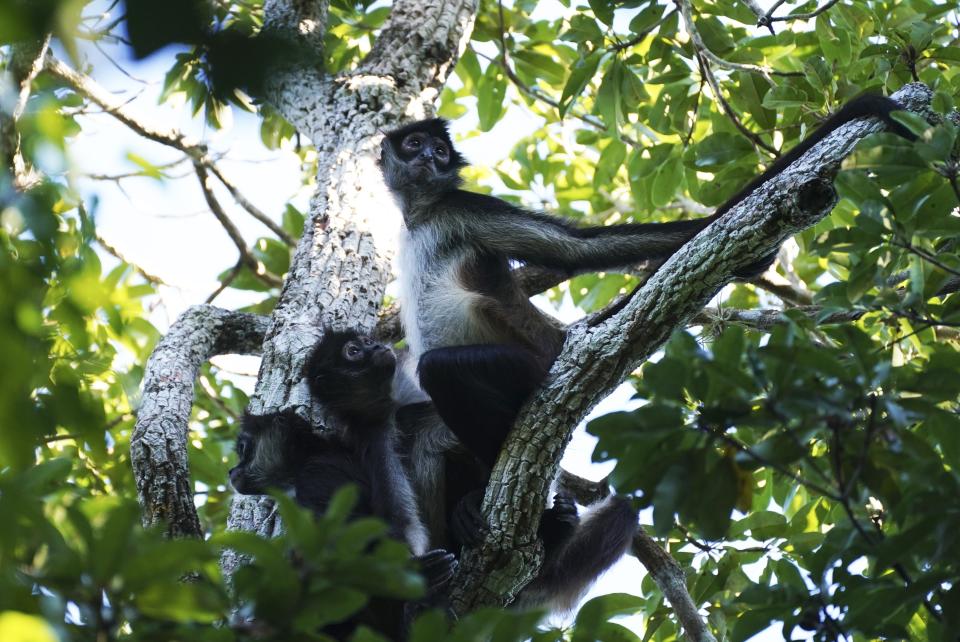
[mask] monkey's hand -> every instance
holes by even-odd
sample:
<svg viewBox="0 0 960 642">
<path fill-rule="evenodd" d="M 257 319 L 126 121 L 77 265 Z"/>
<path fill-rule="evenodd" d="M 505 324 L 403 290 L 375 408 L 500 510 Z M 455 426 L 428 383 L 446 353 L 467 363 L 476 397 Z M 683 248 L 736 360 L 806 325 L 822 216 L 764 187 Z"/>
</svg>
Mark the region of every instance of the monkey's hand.
<svg viewBox="0 0 960 642">
<path fill-rule="evenodd" d="M 549 551 L 558 548 L 573 534 L 580 522 L 577 506 L 572 496 L 558 492 L 554 497 L 553 506 L 543 513 L 539 530 L 539 534 L 544 543 L 545 548 Z"/>
<path fill-rule="evenodd" d="M 476 489 L 463 496 L 454 509 L 450 518 L 450 532 L 453 539 L 462 546 L 471 547 L 477 546 L 481 543 L 488 528 L 481 511 L 481 505 L 485 489 Z"/>
<path fill-rule="evenodd" d="M 414 558 L 419 563 L 419 569 L 427 584 L 427 594 L 425 599 L 429 600 L 446 586 L 452 578 L 458 566 L 458 561 L 454 555 L 443 549 L 434 549 Z"/>
</svg>

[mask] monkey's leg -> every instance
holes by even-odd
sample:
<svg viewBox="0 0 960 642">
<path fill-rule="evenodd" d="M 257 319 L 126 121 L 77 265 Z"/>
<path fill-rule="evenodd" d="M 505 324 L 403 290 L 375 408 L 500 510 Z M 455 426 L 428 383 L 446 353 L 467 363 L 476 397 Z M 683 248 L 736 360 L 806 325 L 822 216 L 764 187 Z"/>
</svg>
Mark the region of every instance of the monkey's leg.
<svg viewBox="0 0 960 642">
<path fill-rule="evenodd" d="M 549 547 L 548 533 L 544 533 L 541 524 L 541 534 L 547 548 L 543 566 L 539 574 L 520 594 L 519 601 L 523 607 L 547 604 L 551 607 L 562 610 L 570 610 L 597 578 L 624 555 L 629 547 L 637 528 L 637 513 L 628 499 L 620 496 L 611 496 L 600 505 L 590 510 L 585 518 L 577 526 L 567 523 L 567 529 L 572 530 L 564 542 L 555 542 Z M 556 498 L 553 511 L 559 511 L 552 518 L 569 521 L 569 499 L 562 499 L 558 505 Z M 548 511 L 543 514 L 546 521 Z"/>
<path fill-rule="evenodd" d="M 428 351 L 422 355 L 418 368 L 421 386 L 430 396 L 441 418 L 467 449 L 474 453 L 487 466 L 492 467 L 521 406 L 542 381 L 546 372 L 530 351 L 514 345 L 489 344 L 445 347 Z"/>
</svg>

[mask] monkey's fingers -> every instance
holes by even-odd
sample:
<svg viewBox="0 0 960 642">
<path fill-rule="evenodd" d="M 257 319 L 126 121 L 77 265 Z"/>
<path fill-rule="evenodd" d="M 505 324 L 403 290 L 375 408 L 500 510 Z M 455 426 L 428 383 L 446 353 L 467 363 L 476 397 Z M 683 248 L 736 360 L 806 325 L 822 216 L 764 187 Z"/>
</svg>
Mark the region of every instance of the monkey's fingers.
<svg viewBox="0 0 960 642">
<path fill-rule="evenodd" d="M 434 549 L 417 558 L 420 564 L 421 569 L 421 573 L 427 581 L 429 592 L 437 589 L 448 583 L 453 576 L 458 565 L 458 561 L 454 555 L 442 549 Z"/>
<path fill-rule="evenodd" d="M 578 511 L 575 500 L 572 496 L 558 492 L 554 497 L 553 507 L 548 510 L 552 516 L 559 521 L 570 524 L 575 524 L 579 523 Z"/>
</svg>

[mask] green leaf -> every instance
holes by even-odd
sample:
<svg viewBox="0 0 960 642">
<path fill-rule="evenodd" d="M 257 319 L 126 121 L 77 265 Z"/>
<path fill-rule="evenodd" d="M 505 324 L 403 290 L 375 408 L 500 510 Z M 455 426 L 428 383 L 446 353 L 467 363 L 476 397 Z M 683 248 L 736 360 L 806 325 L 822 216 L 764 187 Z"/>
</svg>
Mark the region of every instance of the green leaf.
<svg viewBox="0 0 960 642">
<path fill-rule="evenodd" d="M 478 97 L 477 104 L 479 123 L 481 131 L 489 131 L 500 119 L 503 113 L 504 107 L 503 103 L 506 91 L 506 79 L 498 65 L 490 64 L 478 84 Z"/>
<path fill-rule="evenodd" d="M 600 52 L 595 52 L 578 60 L 574 65 L 562 93 L 558 110 L 561 117 L 563 117 L 576 98 L 581 95 L 595 74 L 602 56 Z"/>
<path fill-rule="evenodd" d="M 595 639 L 597 631 L 610 619 L 617 616 L 634 614 L 642 610 L 644 606 L 644 600 L 637 596 L 624 593 L 615 593 L 596 597 L 590 600 L 581 607 L 576 618 L 572 642 L 584 642 Z"/>
<path fill-rule="evenodd" d="M 616 132 L 623 117 L 621 109 L 621 92 L 623 80 L 623 67 L 619 60 L 614 57 L 604 75 L 597 93 L 595 109 L 600 115 L 611 134 Z"/>
</svg>

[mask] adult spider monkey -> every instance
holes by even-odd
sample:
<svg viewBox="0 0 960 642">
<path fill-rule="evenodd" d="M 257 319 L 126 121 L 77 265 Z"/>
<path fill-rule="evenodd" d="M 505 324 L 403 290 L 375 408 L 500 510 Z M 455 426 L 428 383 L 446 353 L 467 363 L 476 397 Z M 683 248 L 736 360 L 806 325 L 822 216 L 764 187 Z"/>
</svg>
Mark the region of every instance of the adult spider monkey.
<svg viewBox="0 0 960 642">
<path fill-rule="evenodd" d="M 478 545 L 486 526 L 480 511 L 480 504 L 490 471 L 490 463 L 483 461 L 464 447 L 441 421 L 432 404 L 415 399 L 397 409 L 398 428 L 402 436 L 400 445 L 431 536 L 431 545 L 455 549 Z M 536 607 L 544 606 L 561 611 L 570 610 L 598 578 L 627 552 L 637 529 L 637 512 L 626 498 L 613 496 L 593 506 L 581 517 L 572 498 L 559 492 L 554 498 L 553 505 L 542 513 L 538 534 L 544 545 L 544 561 L 537 574 L 514 598 L 517 606 Z"/>
<path fill-rule="evenodd" d="M 327 332 L 308 360 L 308 379 L 312 393 L 342 424 L 343 430 L 336 434 L 316 434 L 309 423 L 291 411 L 258 416 L 245 413 L 236 445 L 238 464 L 230 470 L 230 482 L 240 494 L 262 494 L 270 487 L 292 492 L 298 503 L 318 514 L 325 511 L 336 490 L 349 483 L 357 484 L 360 492 L 353 516 L 377 516 L 387 522 L 390 536 L 407 542 L 427 583 L 427 595 L 418 606 L 443 604 L 442 593 L 457 567 L 455 557 L 443 549 L 427 551 L 427 533 L 421 521 L 414 493 L 395 447 L 394 405 L 390 397 L 397 358 L 389 348 L 352 332 Z M 412 610 L 396 600 L 376 599 L 356 620 L 324 628 L 326 632 L 338 637 L 347 637 L 360 621 L 399 639 L 403 638 Z"/>
<path fill-rule="evenodd" d="M 864 95 L 848 103 L 811 134 L 719 208 L 714 215 L 698 220 L 576 228 L 561 219 L 523 209 L 497 198 L 461 190 L 460 170 L 467 163 L 454 147 L 442 118 L 420 121 L 387 133 L 382 143 L 381 168 L 386 182 L 401 208 L 405 225 L 400 246 L 400 283 L 403 325 L 413 358 L 418 360 L 419 381 L 444 421 L 464 445 L 492 466 L 524 400 L 539 386 L 562 347 L 566 333 L 559 324 L 532 305 L 511 271 L 511 260 L 573 273 L 622 268 L 650 259 L 664 259 L 764 183 L 774 177 L 830 133 L 851 120 L 868 116 L 879 117 L 892 131 L 910 140 L 915 136 L 889 116 L 901 106 L 893 100 L 878 95 Z M 747 279 L 764 271 L 776 256 L 772 254 L 741 269 L 736 276 Z"/>
</svg>

